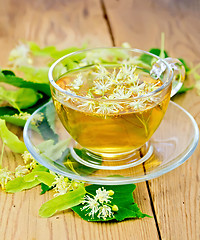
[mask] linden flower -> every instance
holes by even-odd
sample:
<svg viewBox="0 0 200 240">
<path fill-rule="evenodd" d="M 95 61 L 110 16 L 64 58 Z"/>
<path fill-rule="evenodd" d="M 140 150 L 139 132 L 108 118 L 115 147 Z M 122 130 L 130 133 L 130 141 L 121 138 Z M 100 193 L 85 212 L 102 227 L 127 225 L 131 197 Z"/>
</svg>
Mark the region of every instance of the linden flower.
<svg viewBox="0 0 200 240">
<path fill-rule="evenodd" d="M 84 109 L 85 110 L 89 110 L 87 111 L 93 112 L 95 110 L 95 106 L 96 106 L 94 101 L 85 101 L 85 102 L 77 106 L 80 108 Z"/>
<path fill-rule="evenodd" d="M 93 72 L 93 75 L 97 76 L 96 77 L 96 79 L 104 80 L 109 78 L 109 73 L 106 68 L 105 68 L 101 65 L 97 65 L 96 68 L 97 68 L 97 72 Z"/>
<path fill-rule="evenodd" d="M 22 155 L 22 157 L 24 161 L 25 164 L 27 164 L 26 167 L 27 168 L 31 170 L 35 168 L 38 164 L 37 162 L 31 154 L 27 151 L 25 151 Z"/>
<path fill-rule="evenodd" d="M 111 208 L 109 206 L 105 205 L 104 205 L 100 207 L 99 208 L 99 214 L 96 216 L 99 218 L 103 218 L 105 221 L 107 217 L 111 218 L 111 217 L 115 216 L 114 215 Z"/>
<path fill-rule="evenodd" d="M 27 164 L 34 160 L 35 160 L 31 154 L 27 151 L 25 151 L 22 155 L 22 157 L 24 161 L 25 164 Z"/>
<path fill-rule="evenodd" d="M 95 213 L 97 213 L 99 209 L 99 205 L 100 205 L 95 198 L 91 198 L 91 197 L 87 195 L 84 197 L 84 201 L 83 199 L 82 204 L 87 204 L 80 210 L 84 211 L 82 210 L 88 210 L 86 211 L 91 210 L 89 211 L 91 212 L 87 213 L 90 217 L 91 215 L 91 218 L 94 218 Z"/>
<path fill-rule="evenodd" d="M 10 171 L 5 168 L 4 169 L 0 169 L 0 184 L 3 190 L 4 188 L 5 190 L 5 184 L 6 186 L 7 182 L 13 179 L 14 179 L 14 177 L 11 171 Z"/>
<path fill-rule="evenodd" d="M 32 115 L 26 112 L 21 112 L 18 114 L 14 114 L 13 116 L 19 119 L 25 120 L 29 120 L 27 119 Z"/>
<path fill-rule="evenodd" d="M 81 74 L 78 74 L 77 77 L 72 84 L 72 86 L 73 88 L 78 90 L 83 83 L 82 76 Z"/>
<path fill-rule="evenodd" d="M 98 80 L 100 81 L 95 81 L 94 83 L 95 87 L 94 85 L 94 91 L 96 94 L 101 95 L 102 93 L 102 95 L 109 90 L 112 84 L 112 82 L 108 80 Z"/>
<path fill-rule="evenodd" d="M 112 113 L 116 113 L 123 109 L 123 107 L 119 104 L 115 103 L 111 103 L 103 102 L 98 104 L 100 105 L 99 106 L 95 108 L 97 109 L 96 112 L 97 113 L 105 115 L 108 114 Z"/>
<path fill-rule="evenodd" d="M 158 82 L 154 84 L 152 84 L 146 85 L 145 88 L 145 92 L 150 92 L 154 91 L 159 88 L 158 84 L 160 83 Z"/>
<path fill-rule="evenodd" d="M 43 115 L 45 114 L 41 113 L 36 113 L 35 115 L 31 120 L 31 124 L 37 126 L 39 126 L 44 119 L 44 116 Z"/>
<path fill-rule="evenodd" d="M 29 55 L 30 55 L 30 49 L 28 45 L 26 44 L 20 43 L 22 44 L 20 44 L 14 49 L 10 52 L 9 59 L 10 63 L 15 67 L 20 67 L 20 66 L 32 64 L 32 60 Z"/>
<path fill-rule="evenodd" d="M 129 103 L 129 106 L 133 108 L 135 110 L 140 110 L 144 108 L 145 108 L 146 105 L 145 100 L 141 99 L 137 99 L 137 100 L 132 101 L 134 102 Z"/>
<path fill-rule="evenodd" d="M 61 175 L 57 176 L 56 175 L 55 180 L 52 184 L 52 186 L 56 185 L 55 186 L 54 190 L 58 193 L 54 194 L 54 197 L 65 194 L 68 190 L 70 185 L 68 178 L 66 178 L 63 176 L 59 176 Z"/>
<path fill-rule="evenodd" d="M 111 94 L 109 98 L 120 99 L 126 99 L 131 97 L 132 93 L 129 89 L 119 86 L 118 87 L 114 89 L 112 96 Z"/>
<path fill-rule="evenodd" d="M 133 66 L 129 66 L 126 64 L 125 63 L 119 71 L 116 77 L 116 80 L 122 79 L 123 80 L 127 80 L 132 78 L 135 70 L 137 68 Z"/>
<path fill-rule="evenodd" d="M 15 177 L 22 177 L 29 172 L 27 168 L 24 166 L 18 165 L 20 166 L 16 167 L 15 172 Z"/>
<path fill-rule="evenodd" d="M 105 203 L 103 202 L 107 203 L 111 201 L 108 199 L 112 199 L 113 198 L 109 195 L 113 194 L 109 192 L 111 191 L 105 191 L 107 190 L 102 187 L 102 190 L 100 187 L 97 191 L 96 189 L 96 194 L 95 198 L 97 201 L 98 199 L 100 203 Z"/>
</svg>

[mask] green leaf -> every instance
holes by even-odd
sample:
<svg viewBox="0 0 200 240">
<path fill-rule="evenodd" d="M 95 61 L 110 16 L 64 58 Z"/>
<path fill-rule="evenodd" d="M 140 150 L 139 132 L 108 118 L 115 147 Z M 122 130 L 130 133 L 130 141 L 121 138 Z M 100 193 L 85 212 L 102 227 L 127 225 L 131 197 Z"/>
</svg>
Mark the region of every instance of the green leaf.
<svg viewBox="0 0 200 240">
<path fill-rule="evenodd" d="M 24 73 L 24 78 L 28 81 L 35 83 L 46 83 L 48 84 L 49 82 L 48 77 L 48 73 L 49 69 L 48 67 L 44 67 L 38 68 L 31 66 L 21 66 L 21 67 L 16 70 L 18 70 Z"/>
<path fill-rule="evenodd" d="M 41 195 L 42 195 L 48 191 L 52 190 L 53 188 L 53 186 L 49 187 L 49 186 L 43 183 L 41 183 L 41 190 L 42 190 L 40 194 Z"/>
<path fill-rule="evenodd" d="M 45 83 L 38 83 L 27 81 L 12 74 L 11 75 L 7 74 L 4 74 L 5 72 L 6 71 L 8 72 L 7 70 L 3 70 L 4 71 L 0 71 L 0 82 L 4 82 L 8 84 L 10 84 L 17 87 L 28 88 L 30 88 L 46 94 L 46 95 L 51 96 L 50 88 L 49 84 Z"/>
<path fill-rule="evenodd" d="M 22 153 L 27 150 L 26 146 L 25 146 L 24 142 L 20 141 L 18 137 L 15 134 L 8 130 L 7 126 L 6 125 L 5 120 L 0 119 L 0 136 L 5 145 L 7 145 L 13 152 L 18 153 Z"/>
<path fill-rule="evenodd" d="M 18 109 L 18 110 L 27 108 L 33 106 L 41 97 L 42 99 L 42 94 L 37 93 L 35 90 L 27 88 L 20 88 L 19 90 L 15 91 L 7 90 L 2 87 L 0 87 L 0 99 L 6 101 L 15 108 Z"/>
<path fill-rule="evenodd" d="M 9 181 L 6 185 L 6 192 L 15 193 L 23 190 L 32 188 L 40 184 L 41 183 L 43 183 L 51 187 L 51 186 L 55 179 L 55 175 L 49 173 L 45 171 L 32 171 L 32 172 L 22 177 L 18 177 L 13 180 Z M 37 170 L 39 170 L 38 168 Z"/>
<path fill-rule="evenodd" d="M 185 69 L 186 73 L 190 71 L 190 69 L 188 65 L 186 63 L 184 59 L 180 58 L 179 57 L 179 61 L 181 61 Z"/>
<path fill-rule="evenodd" d="M 43 48 L 43 49 L 38 46 L 35 42 L 28 42 L 28 44 L 33 55 L 36 56 L 50 56 L 55 52 L 57 51 L 55 46 L 48 46 Z"/>
<path fill-rule="evenodd" d="M 114 212 L 114 216 L 113 217 L 109 217 L 104 220 L 105 219 L 100 219 L 97 217 L 98 213 L 95 216 L 93 220 L 87 213 L 89 212 L 86 210 L 82 210 L 82 209 L 84 205 L 82 204 L 79 205 L 72 208 L 72 210 L 76 212 L 79 216 L 85 220 L 90 221 L 105 221 L 114 220 L 121 221 L 128 218 L 139 218 L 150 217 L 149 215 L 145 214 L 142 213 L 138 207 L 138 205 L 134 202 L 133 195 L 133 191 L 134 191 L 136 187 L 133 183 L 128 185 L 118 185 L 120 186 L 114 185 L 104 185 L 106 186 L 98 185 L 92 185 L 86 186 L 86 191 L 92 195 L 96 195 L 96 190 L 103 187 L 108 191 L 109 190 L 113 190 L 114 192 L 113 198 L 109 204 L 110 205 L 117 205 L 118 207 L 118 211 Z"/>
<path fill-rule="evenodd" d="M 70 191 L 65 194 L 58 196 L 48 201 L 42 205 L 39 211 L 39 214 L 40 216 L 45 218 L 50 217 L 58 211 L 62 211 L 73 207 L 81 203 L 82 200 L 86 192 L 84 186 L 84 184 L 80 184 L 78 188 L 76 190 Z"/>
<path fill-rule="evenodd" d="M 58 51 L 60 50 L 55 51 L 51 53 L 51 58 L 52 56 L 55 60 L 60 58 L 64 56 L 73 52 L 75 52 L 81 50 L 81 48 L 74 47 L 70 47 L 65 49 Z"/>
<path fill-rule="evenodd" d="M 6 192 L 13 193 L 19 192 L 23 190 L 32 188 L 40 184 L 40 181 L 37 179 L 34 180 L 29 182 L 26 182 L 23 177 L 18 177 L 13 180 L 9 181 L 6 185 Z"/>
<path fill-rule="evenodd" d="M 189 87 L 185 87 L 183 84 L 182 86 L 177 93 L 180 94 L 184 93 L 194 88 L 193 86 Z"/>
<path fill-rule="evenodd" d="M 146 64 L 150 66 L 151 66 L 152 62 L 153 59 L 155 59 L 151 56 L 147 54 L 143 54 L 140 56 L 140 60 Z M 161 52 L 161 50 L 157 48 L 152 48 L 148 51 L 151 53 L 155 55 L 160 56 Z M 168 56 L 167 52 L 165 50 L 164 52 L 164 57 L 167 58 Z"/>
</svg>

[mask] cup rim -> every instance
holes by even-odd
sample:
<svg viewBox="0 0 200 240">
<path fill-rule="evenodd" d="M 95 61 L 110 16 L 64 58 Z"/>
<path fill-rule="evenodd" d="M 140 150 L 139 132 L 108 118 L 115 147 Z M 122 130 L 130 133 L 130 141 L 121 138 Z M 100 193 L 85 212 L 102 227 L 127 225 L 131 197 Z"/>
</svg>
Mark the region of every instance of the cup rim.
<svg viewBox="0 0 200 240">
<path fill-rule="evenodd" d="M 58 91 L 70 96 L 70 98 L 76 98 L 82 100 L 92 101 L 97 102 L 127 102 L 149 97 L 152 96 L 166 88 L 172 81 L 173 77 L 173 70 L 169 63 L 163 59 L 156 55 L 146 51 L 134 48 L 113 47 L 112 47 L 98 47 L 94 48 L 90 48 L 77 51 L 67 54 L 57 60 L 53 63 L 49 69 L 48 74 L 49 81 L 52 86 Z M 80 96 L 76 95 L 65 90 L 58 85 L 56 83 L 53 77 L 53 71 L 57 64 L 61 62 L 64 59 L 70 56 L 76 55 L 77 54 L 94 50 L 101 50 L 110 49 L 114 49 L 127 50 L 133 52 L 145 54 L 149 55 L 163 62 L 166 66 L 168 70 L 168 81 L 165 81 L 160 87 L 153 91 L 147 94 L 135 97 L 124 99 L 112 99 L 92 98 Z"/>
</svg>

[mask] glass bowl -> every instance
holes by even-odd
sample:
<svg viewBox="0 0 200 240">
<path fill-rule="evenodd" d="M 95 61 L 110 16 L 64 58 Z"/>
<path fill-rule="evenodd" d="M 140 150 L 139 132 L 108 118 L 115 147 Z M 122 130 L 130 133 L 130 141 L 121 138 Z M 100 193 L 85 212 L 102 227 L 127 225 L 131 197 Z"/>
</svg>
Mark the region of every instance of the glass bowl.
<svg viewBox="0 0 200 240">
<path fill-rule="evenodd" d="M 108 159 L 101 159 L 94 155 L 88 155 L 71 137 L 67 132 L 60 121 L 55 110 L 53 103 L 51 101 L 33 113 L 27 122 L 24 128 L 24 140 L 28 150 L 39 163 L 56 173 L 60 174 L 72 179 L 95 184 L 114 185 L 127 184 L 140 182 L 155 178 L 164 174 L 176 168 L 189 158 L 194 151 L 198 143 L 199 135 L 199 129 L 193 117 L 185 110 L 174 102 L 170 101 L 169 106 L 163 119 L 160 125 L 149 142 L 147 146 L 143 147 L 140 151 L 134 153 L 137 160 L 137 166 L 132 161 L 129 165 L 127 158 L 125 168 L 112 168 L 112 160 L 110 163 Z M 145 157 L 149 153 L 150 158 Z"/>
</svg>

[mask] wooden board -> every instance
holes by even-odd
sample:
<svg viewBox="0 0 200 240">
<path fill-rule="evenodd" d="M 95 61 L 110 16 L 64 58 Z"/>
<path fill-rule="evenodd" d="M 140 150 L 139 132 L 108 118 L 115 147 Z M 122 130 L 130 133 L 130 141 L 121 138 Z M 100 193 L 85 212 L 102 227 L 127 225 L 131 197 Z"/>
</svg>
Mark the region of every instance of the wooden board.
<svg viewBox="0 0 200 240">
<path fill-rule="evenodd" d="M 49 45 L 55 45 L 61 49 L 68 46 L 75 45 L 79 46 L 86 42 L 91 46 L 112 46 L 112 38 L 109 32 L 109 28 L 102 2 L 97 0 L 76 0 L 72 1 L 38 0 L 33 1 L 29 0 L 19 0 L 21 1 L 9 0 L 6 1 L 0 0 L 0 44 L 1 48 L 0 65 L 6 67 L 9 51 L 17 44 L 19 40 L 30 40 L 35 41 L 42 46 Z M 48 219 L 43 219 L 38 216 L 38 211 L 42 203 L 53 197 L 51 192 L 44 195 L 40 195 L 40 187 L 19 193 L 13 194 L 7 194 L 0 190 L 0 239 L 5 240 L 42 239 L 85 239 L 89 240 L 122 239 L 159 239 L 154 217 L 153 219 L 146 218 L 142 220 L 131 220 L 120 223 L 89 223 L 83 220 L 71 211 L 65 211 Z M 146 185 L 146 183 L 137 184 L 137 189 L 134 194 L 135 199 L 142 211 L 150 215 L 153 215 Z M 7 147 L 4 156 L 4 166 L 7 165 L 9 169 L 14 169 L 18 163 L 22 163 L 21 156 L 10 152 Z M 16 133 L 22 138 L 22 130 L 9 124 L 9 128 Z"/>
<path fill-rule="evenodd" d="M 133 1 L 129 0 L 123 1 L 122 0 L 116 1 L 113 0 L 109 1 L 105 1 L 105 5 L 113 36 L 116 45 L 120 45 L 122 42 L 127 41 L 131 43 L 133 47 L 140 48 L 148 50 L 152 47 L 160 47 L 160 38 L 161 32 L 165 33 L 166 48 L 171 56 L 185 58 L 187 62 L 195 64 L 200 62 L 200 50 L 199 46 L 200 32 L 200 21 L 199 16 L 200 8 L 199 1 L 195 0 L 189 1 L 146 1 Z M 148 182 L 155 209 L 156 217 L 158 221 L 158 229 L 162 239 L 200 239 L 200 167 L 199 163 L 200 155 L 200 146 L 198 146 L 194 154 L 190 157 L 188 161 L 178 168 L 167 174 Z M 194 89 L 186 94 L 179 95 L 173 99 L 192 114 L 200 126 L 200 98 Z M 190 85 L 194 83 L 192 77 L 186 80 L 186 84 Z M 176 123 L 181 125 L 181 122 Z"/>
</svg>

